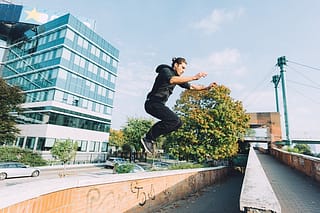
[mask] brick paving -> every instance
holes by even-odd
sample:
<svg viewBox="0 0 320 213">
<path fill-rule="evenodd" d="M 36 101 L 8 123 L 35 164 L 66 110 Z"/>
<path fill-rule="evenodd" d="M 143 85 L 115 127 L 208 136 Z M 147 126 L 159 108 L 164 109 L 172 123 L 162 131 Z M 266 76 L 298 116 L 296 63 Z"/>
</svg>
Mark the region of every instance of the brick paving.
<svg viewBox="0 0 320 213">
<path fill-rule="evenodd" d="M 262 154 L 257 151 L 257 155 L 265 172 L 272 187 L 280 203 L 281 207 L 282 213 L 320 213 L 320 184 L 309 177 L 293 169 L 277 160 L 271 156 L 266 154 Z"/>
</svg>

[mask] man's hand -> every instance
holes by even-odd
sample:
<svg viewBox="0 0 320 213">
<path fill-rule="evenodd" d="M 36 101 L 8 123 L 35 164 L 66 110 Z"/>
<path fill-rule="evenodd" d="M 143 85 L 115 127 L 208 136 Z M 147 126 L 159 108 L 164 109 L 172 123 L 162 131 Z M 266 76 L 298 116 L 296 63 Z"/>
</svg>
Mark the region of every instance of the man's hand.
<svg viewBox="0 0 320 213">
<path fill-rule="evenodd" d="M 201 72 L 197 73 L 194 77 L 193 75 L 194 80 L 198 80 L 199 79 L 207 76 L 207 73 L 205 72 Z"/>
<path fill-rule="evenodd" d="M 212 87 L 216 87 L 217 86 L 216 82 L 213 82 L 209 84 L 208 88 L 211 89 Z"/>
</svg>

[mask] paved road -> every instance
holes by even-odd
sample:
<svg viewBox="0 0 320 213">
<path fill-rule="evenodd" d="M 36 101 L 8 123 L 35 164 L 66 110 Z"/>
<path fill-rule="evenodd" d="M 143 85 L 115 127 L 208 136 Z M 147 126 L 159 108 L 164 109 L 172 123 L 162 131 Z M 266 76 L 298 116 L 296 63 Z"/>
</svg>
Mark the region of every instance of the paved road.
<svg viewBox="0 0 320 213">
<path fill-rule="evenodd" d="M 240 213 L 239 201 L 242 183 L 244 175 L 239 172 L 234 172 L 228 179 L 223 182 L 206 188 L 200 192 L 192 194 L 184 199 L 178 201 L 166 206 L 164 206 L 159 210 L 154 213 L 217 213 Z"/>
<path fill-rule="evenodd" d="M 257 155 L 272 187 L 280 203 L 281 207 L 282 213 L 320 213 L 320 184 L 316 182 L 309 177 L 287 166 L 269 155 L 257 152 Z"/>
<path fill-rule="evenodd" d="M 50 179 L 57 178 L 60 176 L 57 174 L 62 173 L 63 169 L 57 169 L 55 170 L 41 170 L 40 175 L 41 176 L 35 177 L 27 177 L 11 178 L 3 180 L 0 181 L 0 187 L 2 187 L 14 185 L 21 184 L 29 182 L 33 182 L 45 179 Z M 83 174 L 91 173 L 95 173 L 99 172 L 105 174 L 111 174 L 114 172 L 110 169 L 106 169 L 102 167 L 83 167 L 85 168 L 67 169 L 66 172 L 68 176 L 75 176 Z"/>
</svg>

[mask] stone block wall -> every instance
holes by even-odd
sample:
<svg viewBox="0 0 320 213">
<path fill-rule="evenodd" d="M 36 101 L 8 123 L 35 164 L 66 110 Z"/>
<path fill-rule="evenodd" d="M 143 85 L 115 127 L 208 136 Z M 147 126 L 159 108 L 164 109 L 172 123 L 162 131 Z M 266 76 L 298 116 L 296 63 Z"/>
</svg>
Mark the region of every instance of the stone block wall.
<svg viewBox="0 0 320 213">
<path fill-rule="evenodd" d="M 270 153 L 276 158 L 287 165 L 311 177 L 317 181 L 320 182 L 320 159 L 318 158 L 300 154 L 287 152 L 283 150 L 275 148 L 271 148 Z"/>
</svg>

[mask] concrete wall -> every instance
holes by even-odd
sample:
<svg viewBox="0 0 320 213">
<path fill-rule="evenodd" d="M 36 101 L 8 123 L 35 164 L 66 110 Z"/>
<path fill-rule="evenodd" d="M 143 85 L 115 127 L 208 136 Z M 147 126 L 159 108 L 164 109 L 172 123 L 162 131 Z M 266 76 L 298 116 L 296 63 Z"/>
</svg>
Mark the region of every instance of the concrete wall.
<svg viewBox="0 0 320 213">
<path fill-rule="evenodd" d="M 256 154 L 253 148 L 251 146 L 249 153 L 247 165 L 241 191 L 240 200 L 240 210 L 246 212 L 270 212 L 281 213 L 281 207 L 279 202 L 266 175 Z"/>
<path fill-rule="evenodd" d="M 14 212 L 37 213 L 48 213 L 55 212 L 78 213 L 133 212 L 151 212 L 163 205 L 178 200 L 191 193 L 199 190 L 204 187 L 208 186 L 225 179 L 228 174 L 229 168 L 225 167 L 219 167 L 215 168 L 211 168 L 180 170 L 126 174 L 96 174 L 53 179 L 33 182 L 0 188 L 0 213 Z"/>
<path fill-rule="evenodd" d="M 300 154 L 287 152 L 283 150 L 275 148 L 274 148 L 270 150 L 270 153 L 277 159 L 289 166 L 311 177 L 317 181 L 320 182 L 320 159 L 318 158 Z"/>
</svg>

